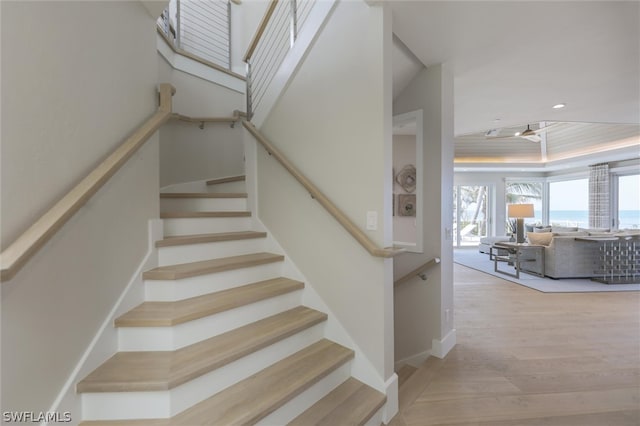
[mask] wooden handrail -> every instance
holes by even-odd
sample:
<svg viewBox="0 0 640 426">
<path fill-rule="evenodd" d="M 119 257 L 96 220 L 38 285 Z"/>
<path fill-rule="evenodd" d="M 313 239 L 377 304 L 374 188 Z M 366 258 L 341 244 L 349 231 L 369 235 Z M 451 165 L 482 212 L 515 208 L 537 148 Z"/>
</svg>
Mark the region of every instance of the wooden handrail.
<svg viewBox="0 0 640 426">
<path fill-rule="evenodd" d="M 253 124 L 243 119 L 242 124 L 271 155 L 309 192 L 311 196 L 323 206 L 371 255 L 378 257 L 389 258 L 405 251 L 403 248 L 380 248 L 359 228 L 305 176 L 274 146 L 257 130 Z"/>
<path fill-rule="evenodd" d="M 254 36 L 244 56 L 243 60 L 245 63 L 250 60 L 259 42 L 274 11 L 276 6 L 277 6 L 278 0 L 271 0 L 266 12 L 262 19 Z"/>
<path fill-rule="evenodd" d="M 169 84 L 159 84 L 159 105 L 158 110 L 103 161 L 8 247 L 0 255 L 0 280 L 7 281 L 14 277 L 24 264 L 77 212 L 121 167 L 171 116 L 172 102 L 172 96 L 175 92 L 175 88 Z"/>
<path fill-rule="evenodd" d="M 190 123 L 200 123 L 202 127 L 205 123 L 235 123 L 241 120 L 246 117 L 246 113 L 242 112 L 236 109 L 231 117 L 192 117 L 184 115 L 177 113 L 173 113 L 170 119 L 182 121 Z"/>
<path fill-rule="evenodd" d="M 413 278 L 417 276 L 421 276 L 424 271 L 441 262 L 441 258 L 436 257 L 431 259 L 412 271 L 398 279 L 394 281 L 394 288 Z"/>
</svg>

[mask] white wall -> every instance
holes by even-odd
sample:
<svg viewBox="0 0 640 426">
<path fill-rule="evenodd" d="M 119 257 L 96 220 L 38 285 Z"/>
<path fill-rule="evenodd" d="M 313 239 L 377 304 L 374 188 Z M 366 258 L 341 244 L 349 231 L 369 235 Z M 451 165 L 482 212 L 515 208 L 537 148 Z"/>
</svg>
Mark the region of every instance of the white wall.
<svg viewBox="0 0 640 426">
<path fill-rule="evenodd" d="M 390 243 L 391 232 L 390 203 L 385 201 L 385 194 L 391 195 L 391 187 L 388 177 L 391 173 L 391 152 L 385 153 L 385 138 L 391 139 L 391 77 L 385 68 L 391 46 L 390 17 L 381 7 L 371 7 L 358 0 L 339 4 L 297 73 L 261 128 L 264 134 L 312 181 L 361 228 L 365 229 L 367 210 L 378 213 L 378 230 L 366 232 L 380 247 Z M 275 161 L 262 149 L 258 147 L 259 216 L 336 315 L 338 319 L 374 366 L 383 381 L 393 376 L 392 341 L 392 290 L 390 262 L 370 255 Z"/>
<path fill-rule="evenodd" d="M 432 348 L 432 343 L 452 339 L 453 321 L 453 268 L 451 231 L 452 225 L 453 147 L 453 83 L 451 71 L 446 64 L 423 69 L 395 100 L 393 114 L 397 115 L 420 109 L 424 109 L 424 144 L 423 159 L 424 173 L 423 177 L 424 199 L 423 205 L 418 207 L 424 209 L 424 254 L 406 253 L 394 259 L 394 276 L 398 278 L 433 257 L 441 257 L 442 263 L 428 271 L 429 280 L 425 282 L 416 278 L 401 286 L 395 292 L 395 335 L 396 361 L 424 354 Z"/>
<path fill-rule="evenodd" d="M 173 184 L 244 174 L 242 131 L 239 123 L 232 129 L 228 123 L 205 123 L 204 129 L 200 129 L 198 124 L 171 121 L 160 130 L 160 183 L 161 187 Z M 234 110 L 244 110 L 244 94 L 223 86 L 172 68 L 162 56 L 158 54 L 157 59 L 159 73 L 158 82 L 171 82 L 177 90 L 174 97 L 173 111 L 190 117 L 231 117 Z"/>
<path fill-rule="evenodd" d="M 2 66 L 2 144 L 1 148 L 2 248 L 6 247 L 156 110 L 157 71 L 154 20 L 139 1 L 122 2 L 3 2 L 1 6 Z M 12 281 L 2 283 L 2 410 L 47 411 L 147 250 L 147 220 L 158 215 L 158 137 L 154 136 L 147 143 L 29 263 Z M 79 420 L 79 413 L 73 413 L 74 420 Z"/>
</svg>

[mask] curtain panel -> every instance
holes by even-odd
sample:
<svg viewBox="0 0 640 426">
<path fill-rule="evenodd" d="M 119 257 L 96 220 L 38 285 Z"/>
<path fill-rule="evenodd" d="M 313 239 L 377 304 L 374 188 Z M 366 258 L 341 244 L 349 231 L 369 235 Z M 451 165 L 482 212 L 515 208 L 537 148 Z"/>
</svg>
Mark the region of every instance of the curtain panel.
<svg viewBox="0 0 640 426">
<path fill-rule="evenodd" d="M 610 195 L 609 172 L 609 166 L 606 162 L 589 166 L 590 170 L 589 177 L 589 228 L 611 228 L 610 211 Z"/>
</svg>

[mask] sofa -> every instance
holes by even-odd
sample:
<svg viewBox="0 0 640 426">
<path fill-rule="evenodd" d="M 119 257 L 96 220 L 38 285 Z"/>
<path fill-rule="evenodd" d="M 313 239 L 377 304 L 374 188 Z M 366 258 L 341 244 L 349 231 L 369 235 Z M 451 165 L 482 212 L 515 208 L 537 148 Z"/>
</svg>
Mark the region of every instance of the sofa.
<svg viewBox="0 0 640 426">
<path fill-rule="evenodd" d="M 545 261 L 545 275 L 551 278 L 589 278 L 598 277 L 602 272 L 602 263 L 600 249 L 601 243 L 596 241 L 587 241 L 575 240 L 580 237 L 601 238 L 609 238 L 613 236 L 627 238 L 640 238 L 640 230 L 631 230 L 610 232 L 600 229 L 577 229 L 573 230 L 565 228 L 561 229 L 552 228 L 550 232 L 532 233 L 528 233 L 528 238 L 532 244 L 538 244 L 545 245 L 544 253 Z M 540 265 L 534 264 L 523 264 L 522 270 L 535 272 L 540 269 Z"/>
</svg>

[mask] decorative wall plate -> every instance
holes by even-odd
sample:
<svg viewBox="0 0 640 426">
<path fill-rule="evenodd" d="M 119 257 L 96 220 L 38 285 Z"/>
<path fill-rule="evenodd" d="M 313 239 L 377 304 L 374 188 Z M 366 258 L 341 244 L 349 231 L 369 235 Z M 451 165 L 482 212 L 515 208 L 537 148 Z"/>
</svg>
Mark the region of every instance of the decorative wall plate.
<svg viewBox="0 0 640 426">
<path fill-rule="evenodd" d="M 416 194 L 398 194 L 398 216 L 409 216 L 416 217 Z"/>
<path fill-rule="evenodd" d="M 416 169 L 414 165 L 409 164 L 409 165 L 404 166 L 396 176 L 396 181 L 406 192 L 411 193 L 415 191 L 416 187 Z"/>
</svg>

